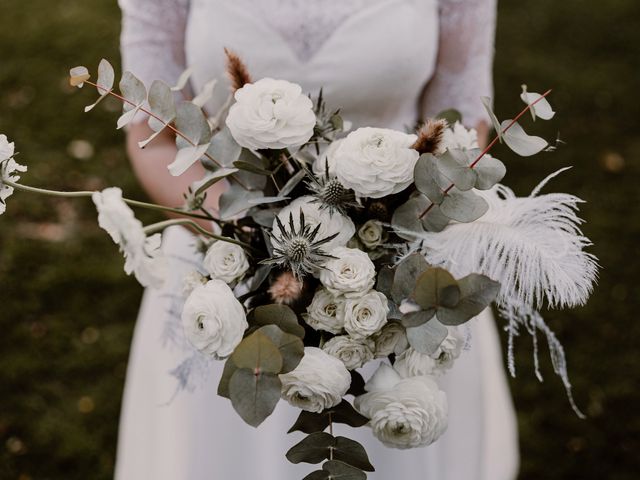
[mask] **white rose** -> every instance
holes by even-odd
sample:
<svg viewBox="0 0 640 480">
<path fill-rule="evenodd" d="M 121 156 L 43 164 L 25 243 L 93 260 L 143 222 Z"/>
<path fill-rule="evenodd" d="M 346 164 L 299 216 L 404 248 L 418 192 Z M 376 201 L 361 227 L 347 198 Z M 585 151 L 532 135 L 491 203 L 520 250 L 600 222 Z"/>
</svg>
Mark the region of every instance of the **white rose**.
<svg viewBox="0 0 640 480">
<path fill-rule="evenodd" d="M 182 323 L 186 337 L 193 346 L 202 352 L 217 358 L 228 357 L 241 341 L 244 333 L 248 326 L 244 309 L 227 284 L 221 280 L 214 279 L 194 289 L 185 302 L 182 314 Z"/>
<path fill-rule="evenodd" d="M 368 337 L 378 332 L 387 322 L 387 316 L 389 309 L 387 298 L 380 292 L 373 290 L 368 293 L 358 298 L 351 298 L 346 300 L 345 305 L 345 323 L 344 327 L 351 337 L 358 339 Z"/>
<path fill-rule="evenodd" d="M 405 351 L 408 347 L 408 342 L 405 329 L 399 322 L 388 322 L 378 333 L 373 336 L 373 340 L 375 341 L 375 355 L 377 358 L 389 356 L 393 353 L 398 355 Z"/>
<path fill-rule="evenodd" d="M 112 187 L 99 192 L 93 192 L 92 199 L 98 211 L 98 225 L 108 232 L 114 242 L 118 244 L 125 257 L 124 271 L 128 274 L 134 273 L 141 285 L 159 288 L 162 284 L 166 275 L 166 260 L 161 249 L 161 234 L 155 234 L 147 238 L 141 222 L 135 218 L 134 213 L 122 199 L 122 190 L 116 187 Z"/>
<path fill-rule="evenodd" d="M 384 230 L 381 223 L 376 220 L 370 220 L 361 226 L 357 233 L 360 240 L 365 247 L 369 249 L 373 249 L 381 245 L 384 240 Z"/>
<path fill-rule="evenodd" d="M 450 150 L 455 149 L 470 150 L 479 147 L 478 142 L 477 131 L 474 129 L 466 129 L 458 120 L 453 126 L 444 130 L 442 140 L 441 154 L 448 149 Z"/>
<path fill-rule="evenodd" d="M 355 226 L 350 218 L 337 212 L 332 213 L 327 209 L 322 209 L 312 196 L 304 196 L 296 199 L 282 209 L 277 216 L 288 230 L 289 226 L 290 215 L 292 215 L 296 230 L 300 229 L 300 211 L 304 213 L 305 224 L 310 226 L 313 229 L 320 225 L 318 232 L 315 238 L 316 241 L 338 233 L 336 237 L 321 246 L 322 250 L 328 252 L 337 247 L 346 245 L 349 240 L 355 233 Z M 279 238 L 280 230 L 275 219 L 273 225 L 273 234 Z"/>
<path fill-rule="evenodd" d="M 316 123 L 316 118 L 311 100 L 303 94 L 300 86 L 283 80 L 276 80 L 269 78 L 264 78 L 252 84 L 246 84 L 235 92 L 235 103 L 231 106 L 226 120 L 226 124 L 235 140 L 242 146 L 253 150 L 262 149 L 280 149 L 300 146 L 307 142 L 312 137 Z"/>
<path fill-rule="evenodd" d="M 1 133 L 0 138 L 0 162 L 4 161 L 14 156 L 15 149 L 15 145 L 13 142 L 9 142 L 7 136 Z"/>
<path fill-rule="evenodd" d="M 417 136 L 387 129 L 366 127 L 358 129 L 351 133 L 345 138 L 331 155 L 330 165 L 334 165 L 336 177 L 344 186 L 353 190 L 357 195 L 362 197 L 379 198 L 400 192 L 408 187 L 414 180 L 414 168 L 420 154 L 411 147 L 416 140 Z"/>
<path fill-rule="evenodd" d="M 334 337 L 325 343 L 322 348 L 326 352 L 342 361 L 347 369 L 351 370 L 362 367 L 364 364 L 373 359 L 375 345 L 372 339 L 367 339 L 357 340 L 345 335 Z"/>
<path fill-rule="evenodd" d="M 449 328 L 449 333 L 447 337 L 433 355 L 424 354 L 419 352 L 412 348 L 409 348 L 397 357 L 394 368 L 403 378 L 426 375 L 440 376 L 452 367 L 455 360 L 460 356 L 464 343 L 464 339 L 455 328 Z"/>
<path fill-rule="evenodd" d="M 212 278 L 216 278 L 228 283 L 230 283 L 241 278 L 246 273 L 249 268 L 249 263 L 246 255 L 243 249 L 238 245 L 223 241 L 215 241 L 209 248 L 204 258 L 204 268 L 210 274 Z"/>
<path fill-rule="evenodd" d="M 343 247 L 338 247 L 328 251 L 329 254 L 337 258 L 328 259 L 320 273 L 319 278 L 321 282 L 329 291 L 335 295 L 343 295 L 348 298 L 353 297 L 358 297 L 369 291 L 374 286 L 376 273 L 374 265 L 366 253 L 358 249 L 354 249 Z"/>
<path fill-rule="evenodd" d="M 315 294 L 310 304 L 307 308 L 307 314 L 305 318 L 306 323 L 316 330 L 322 330 L 336 334 L 341 332 L 344 326 L 344 299 L 340 297 L 336 297 L 325 289 L 319 289 Z"/>
<path fill-rule="evenodd" d="M 351 377 L 347 369 L 341 361 L 316 347 L 305 347 L 303 358 L 293 371 L 279 376 L 282 384 L 282 397 L 292 405 L 307 411 L 319 413 L 340 403 L 350 386 Z"/>
<path fill-rule="evenodd" d="M 447 428 L 448 416 L 448 409 L 446 395 L 431 378 L 423 376 L 401 379 L 393 369 L 385 364 L 381 364 L 371 380 L 364 386 L 369 393 L 356 397 L 354 405 L 359 412 L 370 419 L 369 424 L 374 435 L 384 444 L 389 447 L 403 449 L 420 447 L 431 444 L 439 438 Z"/>
</svg>

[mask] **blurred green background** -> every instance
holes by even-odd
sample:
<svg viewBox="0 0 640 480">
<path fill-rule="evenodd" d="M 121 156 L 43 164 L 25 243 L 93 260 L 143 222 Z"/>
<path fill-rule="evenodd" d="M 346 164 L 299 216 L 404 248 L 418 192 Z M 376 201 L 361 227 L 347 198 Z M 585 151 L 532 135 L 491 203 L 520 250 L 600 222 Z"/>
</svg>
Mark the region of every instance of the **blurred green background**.
<svg viewBox="0 0 640 480">
<path fill-rule="evenodd" d="M 567 350 L 576 399 L 590 417 L 583 421 L 574 417 L 543 348 L 541 359 L 545 384 L 534 379 L 531 341 L 526 335 L 517 340 L 518 377 L 511 382 L 521 429 L 522 480 L 571 478 L 623 480 L 640 478 L 640 379 L 638 275 L 640 149 L 638 85 L 640 70 L 640 3 L 636 0 L 519 0 L 500 4 L 496 67 L 497 113 L 504 118 L 520 109 L 519 89 L 525 81 L 533 92 L 554 88 L 551 100 L 559 114 L 550 124 L 529 126 L 530 130 L 554 139 L 558 133 L 567 144 L 555 152 L 524 160 L 502 150 L 495 153 L 509 165 L 505 182 L 524 195 L 543 177 L 562 166 L 573 165 L 574 169 L 553 181 L 547 190 L 570 191 L 587 200 L 581 215 L 589 221 L 584 228 L 603 267 L 598 290 L 585 308 L 545 315 Z M 107 235 L 96 227 L 96 214 L 89 201 L 53 200 L 18 193 L 10 199 L 8 213 L 0 217 L 0 479 L 108 479 L 112 477 L 119 410 L 129 344 L 142 289 L 122 272 L 122 259 Z M 61 189 L 95 189 L 118 183 L 130 197 L 143 198 L 125 159 L 122 133 L 115 131 L 118 104 L 108 101 L 88 116 L 82 110 L 95 93 L 73 91 L 66 83 L 67 67 L 82 63 L 94 69 L 101 57 L 118 60 L 119 13 L 115 0 L 0 0 L 0 130 L 17 143 L 20 161 L 29 165 L 26 183 Z M 156 218 L 142 213 L 143 221 Z"/>
</svg>

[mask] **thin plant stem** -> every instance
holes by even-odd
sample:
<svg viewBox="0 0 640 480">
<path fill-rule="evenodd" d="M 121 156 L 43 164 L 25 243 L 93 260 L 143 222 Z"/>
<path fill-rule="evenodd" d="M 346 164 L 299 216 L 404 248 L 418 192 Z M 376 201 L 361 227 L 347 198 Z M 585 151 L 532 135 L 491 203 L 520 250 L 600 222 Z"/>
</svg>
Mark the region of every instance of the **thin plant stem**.
<svg viewBox="0 0 640 480">
<path fill-rule="evenodd" d="M 496 136 L 469 166 L 472 170 L 478 163 L 499 141 L 502 135 L 515 125 L 519 119 L 529 111 L 534 106 L 553 91 L 550 89 L 533 102 L 529 104 Z M 436 204 L 432 203 L 417 217 L 421 219 L 431 211 Z M 455 186 L 452 182 L 443 192 L 444 195 L 448 194 Z"/>
<path fill-rule="evenodd" d="M 2 183 L 15 189 L 28 192 L 53 196 L 71 198 L 91 197 L 96 192 L 92 191 L 76 191 L 68 192 L 44 189 L 13 182 L 7 179 L 3 179 Z M 181 209 L 163 206 L 155 204 L 124 198 L 123 201 L 129 205 L 152 210 L 177 214 L 187 217 L 205 220 L 213 220 L 208 216 L 187 212 Z"/>
<path fill-rule="evenodd" d="M 109 90 L 89 80 L 83 82 L 93 86 L 100 92 L 111 95 L 123 102 L 137 108 L 141 111 L 159 121 L 175 134 L 183 139 L 192 146 L 197 146 L 197 143 L 192 140 L 171 124 L 167 123 L 161 118 L 145 108 L 140 106 L 111 90 Z M 220 167 L 225 167 L 207 152 L 203 155 Z M 244 183 L 234 176 L 230 175 L 244 190 L 250 190 Z"/>
<path fill-rule="evenodd" d="M 144 230 L 147 235 L 153 233 L 163 230 L 168 227 L 178 225 L 188 226 L 194 229 L 203 235 L 213 239 L 237 245 L 250 250 L 256 250 L 251 245 L 232 238 L 218 235 L 208 231 L 192 220 L 188 219 L 173 219 L 152 224 L 144 228 Z"/>
</svg>

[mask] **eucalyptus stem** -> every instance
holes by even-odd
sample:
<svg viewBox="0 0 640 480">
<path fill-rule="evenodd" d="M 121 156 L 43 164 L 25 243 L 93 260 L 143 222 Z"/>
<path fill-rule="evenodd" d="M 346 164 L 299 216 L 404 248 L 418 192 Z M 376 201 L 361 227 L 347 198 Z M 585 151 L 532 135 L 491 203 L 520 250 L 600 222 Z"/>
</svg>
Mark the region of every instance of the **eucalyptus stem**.
<svg viewBox="0 0 640 480">
<path fill-rule="evenodd" d="M 525 107 L 503 130 L 496 135 L 496 136 L 469 166 L 472 170 L 478 163 L 498 142 L 503 134 L 513 127 L 521 117 L 529 111 L 534 106 L 553 91 L 550 89 L 533 102 Z M 433 209 L 436 204 L 432 202 L 417 218 L 421 219 Z M 445 196 L 456 186 L 452 182 L 443 192 Z"/>
<path fill-rule="evenodd" d="M 2 179 L 2 183 L 15 189 L 34 193 L 60 197 L 71 198 L 91 197 L 96 192 L 92 191 L 78 191 L 68 192 L 52 190 L 34 187 L 11 181 L 7 179 Z M 192 218 L 207 220 L 214 220 L 210 216 L 187 212 L 181 209 L 163 206 L 155 204 L 124 198 L 123 199 L 124 202 L 132 206 L 158 211 L 172 213 Z"/>
<path fill-rule="evenodd" d="M 172 219 L 149 225 L 143 229 L 147 235 L 153 233 L 163 230 L 168 227 L 172 226 L 181 225 L 189 226 L 204 235 L 213 239 L 230 243 L 235 244 L 244 248 L 252 250 L 256 250 L 251 245 L 235 239 L 215 234 L 207 230 L 192 220 L 186 219 Z"/>
</svg>

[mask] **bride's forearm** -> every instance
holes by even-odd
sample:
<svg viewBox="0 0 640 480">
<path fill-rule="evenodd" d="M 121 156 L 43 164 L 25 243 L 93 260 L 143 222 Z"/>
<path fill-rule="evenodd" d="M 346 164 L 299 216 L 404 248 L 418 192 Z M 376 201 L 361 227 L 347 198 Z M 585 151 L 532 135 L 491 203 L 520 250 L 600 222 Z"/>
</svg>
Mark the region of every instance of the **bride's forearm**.
<svg viewBox="0 0 640 480">
<path fill-rule="evenodd" d="M 147 138 L 153 133 L 146 123 L 138 123 L 130 126 L 127 136 L 127 151 L 137 177 L 145 190 L 154 202 L 164 206 L 179 207 L 184 204 L 184 194 L 192 183 L 202 178 L 204 174 L 204 168 L 198 163 L 193 166 L 179 177 L 173 177 L 166 168 L 175 159 L 176 153 L 175 139 L 168 131 L 164 132 L 150 143 L 144 150 L 137 143 Z M 218 199 L 224 188 L 224 183 L 220 182 L 208 190 L 205 207 L 209 211 L 217 215 L 218 207 Z M 200 225 L 211 230 L 211 223 L 201 219 Z"/>
</svg>

